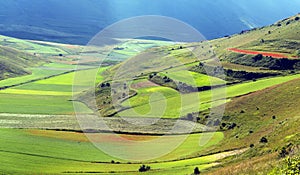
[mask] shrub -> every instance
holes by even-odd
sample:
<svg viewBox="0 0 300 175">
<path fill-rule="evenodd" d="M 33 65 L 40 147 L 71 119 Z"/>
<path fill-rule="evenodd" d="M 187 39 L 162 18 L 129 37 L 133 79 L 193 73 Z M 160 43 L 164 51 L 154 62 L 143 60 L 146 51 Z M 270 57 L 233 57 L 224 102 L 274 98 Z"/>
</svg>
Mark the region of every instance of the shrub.
<svg viewBox="0 0 300 175">
<path fill-rule="evenodd" d="M 149 166 L 143 165 L 139 168 L 139 172 L 145 172 L 150 170 L 152 168 Z"/>
<path fill-rule="evenodd" d="M 260 140 L 260 143 L 268 143 L 268 141 L 266 137 L 262 137 Z"/>
<path fill-rule="evenodd" d="M 194 170 L 194 175 L 199 175 L 200 173 L 200 171 L 198 167 L 197 166 Z"/>
<path fill-rule="evenodd" d="M 298 21 L 300 18 L 297 16 L 296 18 L 295 16 L 295 20 Z"/>
<path fill-rule="evenodd" d="M 192 121 L 193 121 L 193 116 L 190 112 L 187 116 L 187 120 Z"/>
<path fill-rule="evenodd" d="M 288 154 L 288 152 L 286 148 L 284 146 L 279 153 L 279 157 L 283 158 L 287 156 Z"/>
</svg>

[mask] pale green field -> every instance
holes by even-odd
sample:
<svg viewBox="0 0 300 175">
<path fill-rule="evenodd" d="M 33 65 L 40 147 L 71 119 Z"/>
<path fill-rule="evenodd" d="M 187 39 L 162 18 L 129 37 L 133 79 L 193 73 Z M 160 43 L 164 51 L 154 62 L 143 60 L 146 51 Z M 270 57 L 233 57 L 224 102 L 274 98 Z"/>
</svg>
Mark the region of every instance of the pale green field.
<svg viewBox="0 0 300 175">
<path fill-rule="evenodd" d="M 132 57 L 148 49 L 156 47 L 167 46 L 173 44 L 173 42 L 162 41 L 156 40 L 130 40 L 128 41 L 124 40 L 123 43 L 118 45 L 118 48 L 121 50 L 116 49 L 111 51 L 109 58 L 111 58 L 117 60 L 124 60 L 128 58 Z"/>
<path fill-rule="evenodd" d="M 55 55 L 60 54 L 65 54 L 68 53 L 64 50 L 58 47 L 54 47 L 54 46 L 38 44 L 36 43 L 24 40 L 13 38 L 0 35 L 0 44 L 4 46 L 8 46 L 13 48 L 31 53 L 46 54 L 51 54 Z"/>
</svg>

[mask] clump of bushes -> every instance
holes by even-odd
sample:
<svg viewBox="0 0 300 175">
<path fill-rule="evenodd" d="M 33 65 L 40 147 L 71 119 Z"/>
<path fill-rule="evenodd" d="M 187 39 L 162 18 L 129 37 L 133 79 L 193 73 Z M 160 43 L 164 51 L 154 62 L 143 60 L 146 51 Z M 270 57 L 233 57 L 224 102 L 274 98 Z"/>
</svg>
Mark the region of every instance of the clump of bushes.
<svg viewBox="0 0 300 175">
<path fill-rule="evenodd" d="M 237 124 L 235 123 L 222 123 L 220 127 L 221 130 L 232 130 L 236 128 L 237 126 Z"/>
<path fill-rule="evenodd" d="M 145 172 L 150 170 L 152 168 L 150 166 L 142 165 L 141 166 L 139 169 L 139 172 Z"/>
</svg>

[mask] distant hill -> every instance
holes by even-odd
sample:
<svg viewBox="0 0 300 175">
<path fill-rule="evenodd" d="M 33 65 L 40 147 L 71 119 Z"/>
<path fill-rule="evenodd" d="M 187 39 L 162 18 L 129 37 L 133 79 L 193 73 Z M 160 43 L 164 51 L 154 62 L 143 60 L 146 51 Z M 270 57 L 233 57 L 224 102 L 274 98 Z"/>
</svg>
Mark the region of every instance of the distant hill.
<svg viewBox="0 0 300 175">
<path fill-rule="evenodd" d="M 136 16 L 147 15 L 162 15 L 176 18 L 185 22 L 191 25 L 197 29 L 208 39 L 218 38 L 223 36 L 233 34 L 248 29 L 263 26 L 270 24 L 274 21 L 290 16 L 299 12 L 300 6 L 300 2 L 296 0 L 285 1 L 277 0 L 254 0 L 250 1 L 244 0 L 237 1 L 233 0 L 219 0 L 215 1 L 207 0 L 191 0 L 187 1 L 179 0 L 166 0 L 160 1 L 138 0 L 123 1 L 117 0 L 66 0 L 62 1 L 58 0 L 13 0 L 2 0 L 0 3 L 0 34 L 26 39 L 42 40 L 59 42 L 64 43 L 85 44 L 98 32 L 109 25 L 122 19 Z"/>
<path fill-rule="evenodd" d="M 8 47 L 2 46 L 0 46 L 0 80 L 2 80 L 8 78 L 29 74 L 31 73 L 29 69 L 27 69 L 28 67 L 36 65 L 40 62 L 39 58 L 34 56 L 34 55 L 22 52 Z"/>
</svg>

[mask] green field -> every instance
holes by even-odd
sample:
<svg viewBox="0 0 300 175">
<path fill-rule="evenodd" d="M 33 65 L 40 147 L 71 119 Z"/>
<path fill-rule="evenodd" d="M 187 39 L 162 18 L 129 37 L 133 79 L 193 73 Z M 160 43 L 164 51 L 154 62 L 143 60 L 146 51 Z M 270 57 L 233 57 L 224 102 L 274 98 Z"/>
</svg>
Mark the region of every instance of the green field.
<svg viewBox="0 0 300 175">
<path fill-rule="evenodd" d="M 46 78 L 50 76 L 53 76 L 61 74 L 68 71 L 75 70 L 85 69 L 92 68 L 89 66 L 81 66 L 77 68 L 77 66 L 76 65 L 72 65 L 59 63 L 47 63 L 42 66 L 38 67 L 35 67 L 30 69 L 31 73 L 30 75 L 21 76 L 13 78 L 11 78 L 0 81 L 0 87 L 6 86 L 17 85 L 15 84 L 25 83 L 29 81 Z"/>
<path fill-rule="evenodd" d="M 172 79 L 173 80 L 179 81 L 195 87 L 210 86 L 218 85 L 227 83 L 225 81 L 218 78 L 212 77 L 207 75 L 201 74 L 198 73 L 185 70 L 180 70 L 182 71 L 169 71 L 165 73 L 160 73 L 161 76 L 166 76 Z"/>
<path fill-rule="evenodd" d="M 1 136 L 0 141 L 0 155 L 6 159 L 1 161 L 0 172 L 5 173 L 29 174 L 42 172 L 46 173 L 81 172 L 101 172 L 106 173 L 114 171 L 119 172 L 126 172 L 137 173 L 140 164 L 128 164 L 127 161 L 123 161 L 109 156 L 95 148 L 86 138 L 83 134 L 62 132 L 50 133 L 55 131 L 20 130 L 19 130 L 13 129 L 0 129 Z M 198 166 L 203 169 L 215 165 L 211 163 L 223 157 L 218 154 L 214 155 L 182 160 L 157 163 L 148 163 L 155 172 L 156 170 L 159 175 L 166 171 L 171 171 L 175 168 L 181 171 L 178 172 L 185 172 L 194 166 Z M 176 160 L 193 154 L 208 146 L 217 144 L 223 137 L 223 133 L 216 133 L 208 143 L 203 147 L 199 146 L 199 139 L 204 134 L 197 134 L 188 136 L 187 140 L 173 152 L 162 158 L 156 161 Z M 111 160 L 120 161 L 122 164 L 110 164 Z M 137 137 L 146 139 L 147 137 L 151 138 L 153 136 L 134 136 Z M 179 136 L 169 136 L 169 140 L 173 137 L 181 137 Z M 93 162 L 108 162 L 106 163 L 91 163 Z M 164 140 L 168 143 L 168 137 Z M 226 157 L 226 152 L 222 155 Z M 106 133 L 103 137 L 107 137 Z M 190 166 L 187 170 L 186 166 Z M 184 150 L 190 150 L 187 152 Z"/>
<path fill-rule="evenodd" d="M 149 99 L 144 97 L 150 96 L 153 92 L 150 87 L 148 92 L 147 88 L 142 90 L 142 93 L 138 93 L 138 95 L 127 101 L 130 101 L 122 103 L 126 106 L 132 104 L 140 104 L 136 106 L 132 105 L 133 108 L 121 112 L 120 115 L 123 116 L 132 116 L 137 117 L 137 114 L 144 114 L 145 111 L 149 111 L 150 105 L 162 110 L 152 110 L 150 114 L 147 114 L 147 117 L 177 118 L 188 113 L 193 112 L 199 111 L 199 109 L 204 110 L 211 108 L 212 106 L 216 106 L 226 102 L 225 98 L 229 99 L 234 97 L 243 95 L 260 90 L 292 80 L 300 77 L 300 74 L 287 76 L 271 78 L 259 80 L 254 82 L 248 82 L 241 84 L 234 85 L 226 87 L 215 89 L 211 91 L 205 91 L 198 93 L 182 94 L 174 93 L 168 96 L 160 95 L 161 100 L 153 100 L 149 105 Z M 170 88 L 160 87 L 155 87 L 155 89 L 164 89 L 165 92 L 167 88 L 170 93 L 174 91 Z M 141 98 L 138 97 L 141 96 Z"/>
<path fill-rule="evenodd" d="M 73 99 L 72 95 L 81 92 L 81 90 L 87 88 L 87 81 L 84 76 L 94 73 L 98 70 L 98 73 L 96 78 L 96 82 L 100 82 L 102 79 L 101 73 L 108 68 L 101 68 L 99 69 L 95 69 L 83 70 L 79 71 L 56 76 L 53 77 L 32 82 L 22 85 L 0 91 L 0 113 L 38 114 L 73 114 L 74 112 L 73 104 L 72 99 Z M 55 64 L 50 64 L 50 68 L 55 68 L 53 69 L 38 69 L 31 75 L 23 77 L 18 77 L 13 79 L 9 79 L 1 81 L 0 84 L 4 86 L 27 82 L 28 81 L 42 78 L 54 75 L 65 72 L 67 70 L 56 70 L 56 68 L 70 68 L 70 65 Z M 85 104 L 75 103 L 81 108 L 84 113 L 92 111 L 83 105 Z M 77 78 L 75 85 L 73 82 L 75 74 Z M 73 85 L 76 86 L 75 92 L 73 92 Z"/>
</svg>

